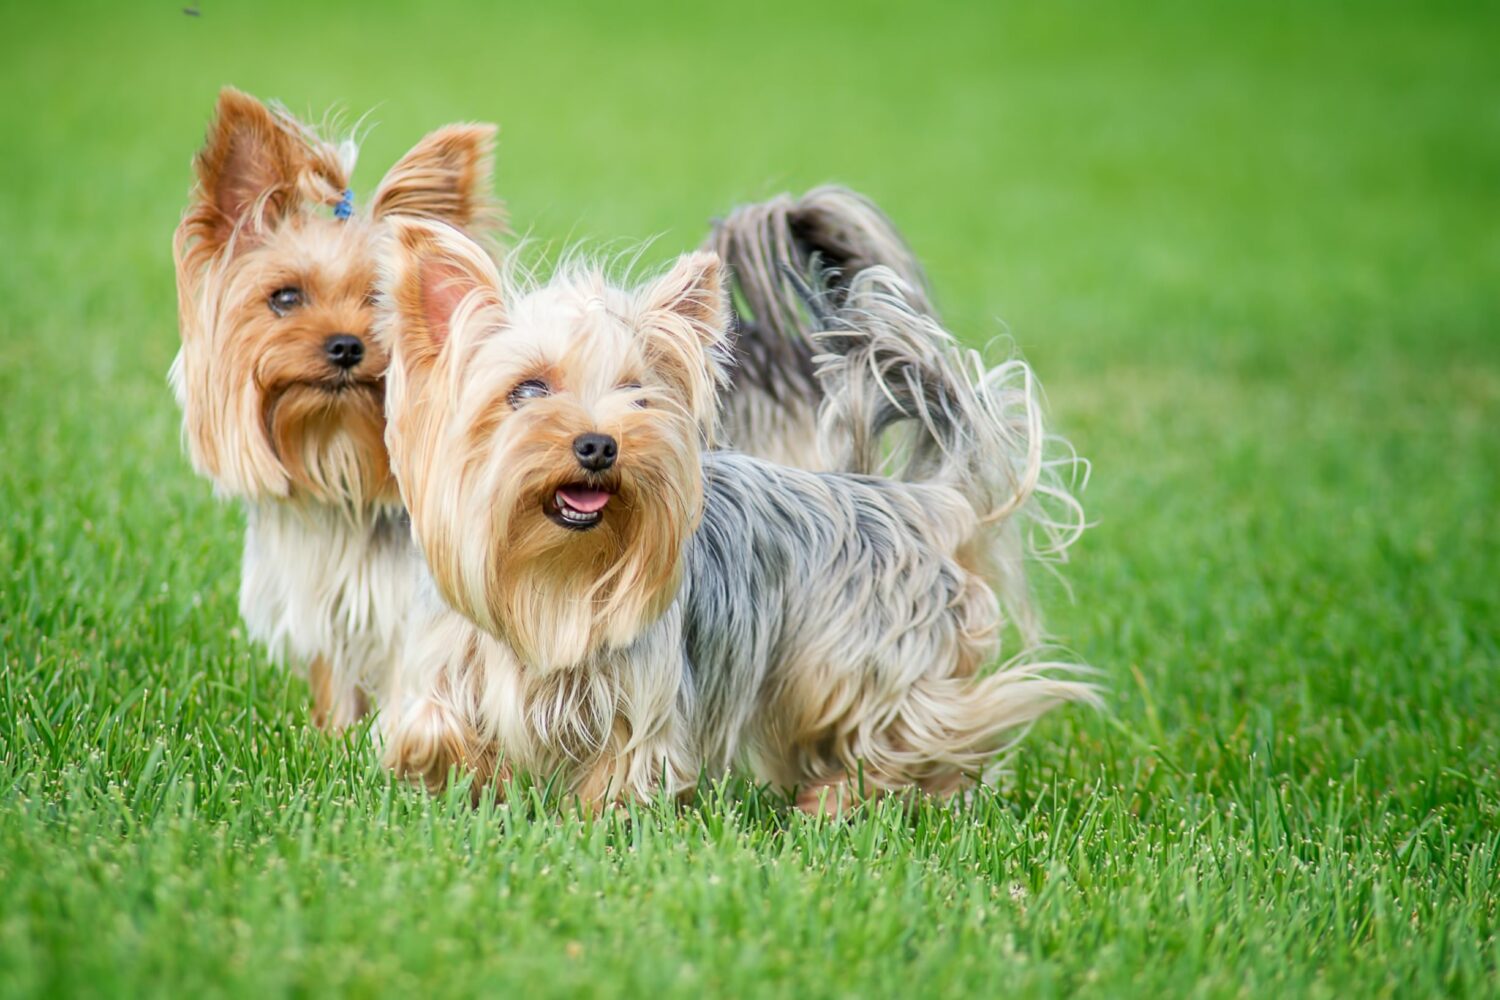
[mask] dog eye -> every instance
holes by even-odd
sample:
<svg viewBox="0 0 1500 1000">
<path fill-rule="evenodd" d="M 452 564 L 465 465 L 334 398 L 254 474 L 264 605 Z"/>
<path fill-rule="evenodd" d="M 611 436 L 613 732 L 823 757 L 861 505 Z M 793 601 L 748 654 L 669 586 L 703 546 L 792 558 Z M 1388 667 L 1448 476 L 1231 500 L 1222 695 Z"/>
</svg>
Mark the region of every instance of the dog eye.
<svg viewBox="0 0 1500 1000">
<path fill-rule="evenodd" d="M 301 289 L 294 287 L 284 287 L 273 292 L 270 296 L 268 302 L 270 308 L 278 317 L 284 317 L 290 312 L 304 303 L 304 297 Z"/>
<path fill-rule="evenodd" d="M 508 401 L 513 408 L 517 408 L 527 401 L 546 397 L 551 394 L 551 390 L 547 382 L 537 379 L 532 379 L 521 382 L 512 389 L 508 396 Z"/>
<path fill-rule="evenodd" d="M 639 382 L 630 382 L 618 386 L 618 391 L 625 392 L 639 392 L 642 387 Z M 648 404 L 644 398 L 632 400 L 631 405 L 637 408 L 646 408 Z"/>
</svg>

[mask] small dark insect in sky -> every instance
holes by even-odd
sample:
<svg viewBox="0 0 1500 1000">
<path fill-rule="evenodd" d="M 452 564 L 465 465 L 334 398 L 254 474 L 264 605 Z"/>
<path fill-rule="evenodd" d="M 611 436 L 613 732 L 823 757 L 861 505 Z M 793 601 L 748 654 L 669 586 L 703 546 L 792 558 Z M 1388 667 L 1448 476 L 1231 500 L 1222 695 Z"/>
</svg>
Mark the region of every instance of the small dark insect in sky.
<svg viewBox="0 0 1500 1000">
<path fill-rule="evenodd" d="M 197 17 L 201 15 L 201 11 L 195 6 L 183 7 L 182 12 L 186 15 L 194 17 Z"/>
</svg>

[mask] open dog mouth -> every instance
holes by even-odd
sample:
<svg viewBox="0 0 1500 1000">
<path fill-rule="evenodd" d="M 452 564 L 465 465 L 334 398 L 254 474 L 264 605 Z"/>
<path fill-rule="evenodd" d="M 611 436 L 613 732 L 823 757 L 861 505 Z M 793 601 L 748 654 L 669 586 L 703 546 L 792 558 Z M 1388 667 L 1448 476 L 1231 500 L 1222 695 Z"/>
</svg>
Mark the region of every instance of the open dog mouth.
<svg viewBox="0 0 1500 1000">
<path fill-rule="evenodd" d="M 551 520 L 565 528 L 577 531 L 586 531 L 598 525 L 602 520 L 605 508 L 614 495 L 613 489 L 586 483 L 579 483 L 560 487 L 544 505 L 544 511 Z"/>
</svg>

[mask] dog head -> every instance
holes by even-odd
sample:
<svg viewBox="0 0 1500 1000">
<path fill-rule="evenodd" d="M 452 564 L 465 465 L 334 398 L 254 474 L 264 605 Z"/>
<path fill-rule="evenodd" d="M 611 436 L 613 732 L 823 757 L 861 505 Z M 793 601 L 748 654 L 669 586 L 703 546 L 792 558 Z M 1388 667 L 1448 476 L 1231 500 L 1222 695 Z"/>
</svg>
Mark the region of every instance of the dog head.
<svg viewBox="0 0 1500 1000">
<path fill-rule="evenodd" d="M 528 665 L 541 669 L 574 665 L 602 648 L 624 646 L 676 596 L 683 546 L 699 521 L 702 503 L 700 450 L 713 438 L 728 316 L 720 260 L 706 252 L 684 256 L 662 277 L 631 290 L 615 287 L 594 267 L 568 267 L 546 284 L 530 287 L 501 274 L 477 245 L 449 226 L 393 217 L 380 280 L 392 360 L 387 397 L 387 440 L 414 529 L 438 585 L 448 602 L 481 627 L 511 643 Z"/>
<path fill-rule="evenodd" d="M 205 144 L 195 159 L 196 186 L 174 240 L 182 344 L 170 378 L 184 414 L 184 436 L 195 467 L 222 494 L 257 499 L 300 497 L 355 507 L 396 498 L 383 443 L 383 379 L 388 357 L 373 337 L 376 238 L 383 218 L 395 212 L 443 219 L 459 226 L 482 229 L 498 221 L 498 210 L 489 200 L 493 125 L 453 125 L 428 135 L 387 173 L 364 214 L 353 212 L 349 181 L 356 149 L 352 143 L 333 145 L 290 116 L 232 88 L 222 91 Z"/>
</svg>

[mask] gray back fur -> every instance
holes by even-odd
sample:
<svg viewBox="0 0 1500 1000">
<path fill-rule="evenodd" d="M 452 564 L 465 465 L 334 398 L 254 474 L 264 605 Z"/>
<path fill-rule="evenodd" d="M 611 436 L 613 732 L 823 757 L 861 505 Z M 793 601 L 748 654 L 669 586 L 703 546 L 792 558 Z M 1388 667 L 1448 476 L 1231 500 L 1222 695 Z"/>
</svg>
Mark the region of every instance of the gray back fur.
<svg viewBox="0 0 1500 1000">
<path fill-rule="evenodd" d="M 837 667 L 862 677 L 869 692 L 903 692 L 917 677 L 953 655 L 963 622 L 952 610 L 963 602 L 968 576 L 952 556 L 963 535 L 974 530 L 959 496 L 947 488 L 835 473 L 813 473 L 782 467 L 738 453 L 717 452 L 704 455 L 705 516 L 687 551 L 685 583 L 679 595 L 684 643 L 698 708 L 697 729 L 706 759 L 727 765 L 756 753 L 756 746 L 717 741 L 768 735 L 775 720 L 754 718 L 756 712 L 777 704 L 776 689 L 795 680 L 779 672 L 810 669 L 810 658 L 834 648 L 850 660 Z"/>
</svg>

